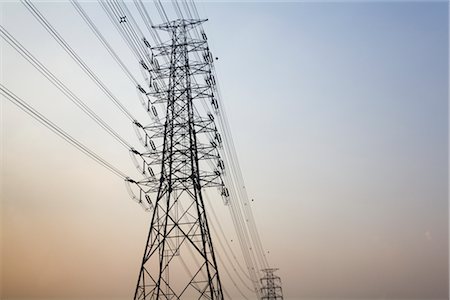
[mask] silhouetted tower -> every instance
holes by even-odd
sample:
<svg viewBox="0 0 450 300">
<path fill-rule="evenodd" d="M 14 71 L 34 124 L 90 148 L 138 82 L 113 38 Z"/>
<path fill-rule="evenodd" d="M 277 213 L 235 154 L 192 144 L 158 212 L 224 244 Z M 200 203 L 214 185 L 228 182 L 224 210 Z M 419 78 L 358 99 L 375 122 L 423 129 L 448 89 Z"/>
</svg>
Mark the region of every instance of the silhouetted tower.
<svg viewBox="0 0 450 300">
<path fill-rule="evenodd" d="M 275 275 L 274 272 L 279 269 L 272 268 L 268 268 L 270 269 L 263 269 L 262 271 L 264 274 L 263 278 L 261 278 L 261 286 L 262 284 L 261 293 L 261 299 L 273 300 L 282 299 L 283 299 L 281 284 L 281 280 L 280 277 Z"/>
<path fill-rule="evenodd" d="M 214 186 L 224 190 L 220 169 L 224 162 L 220 160 L 217 148 L 219 138 L 212 114 L 204 112 L 202 116 L 192 102 L 202 98 L 213 99 L 211 84 L 203 79 L 208 75 L 211 59 L 203 54 L 204 60 L 194 60 L 194 52 L 209 53 L 205 39 L 192 39 L 188 31 L 207 20 L 192 20 L 180 19 L 153 27 L 168 32 L 171 40 L 151 48 L 154 56 L 150 57 L 152 66 L 157 71 L 149 85 L 152 91 L 146 95 L 155 100 L 149 106 L 149 110 L 156 114 L 153 105 L 159 103 L 165 108 L 165 116 L 161 122 L 146 126 L 136 123 L 136 127 L 142 132 L 144 142 L 148 149 L 147 153 L 132 152 L 142 159 L 142 169 L 147 179 L 136 183 L 141 189 L 138 201 L 142 202 L 142 193 L 153 211 L 148 237 L 137 284 L 134 299 L 223 299 L 222 289 L 203 199 L 202 188 Z M 163 57 L 167 63 L 159 65 L 156 57 Z M 150 198 L 151 192 L 156 194 L 154 205 Z M 203 167 L 204 162 L 209 162 L 209 170 Z M 158 177 L 153 168 L 161 170 Z M 204 83 L 198 84 L 200 75 Z"/>
</svg>

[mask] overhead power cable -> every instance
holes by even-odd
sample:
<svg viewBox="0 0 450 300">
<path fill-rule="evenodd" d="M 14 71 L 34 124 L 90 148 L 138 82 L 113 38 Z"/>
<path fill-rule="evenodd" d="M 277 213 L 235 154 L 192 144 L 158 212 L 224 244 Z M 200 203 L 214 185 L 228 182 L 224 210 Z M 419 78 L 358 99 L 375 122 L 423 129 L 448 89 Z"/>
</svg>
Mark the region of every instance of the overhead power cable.
<svg viewBox="0 0 450 300">
<path fill-rule="evenodd" d="M 65 85 L 50 71 L 38 60 L 26 49 L 24 48 L 22 44 L 15 39 L 4 27 L 0 25 L 0 33 L 2 38 L 7 42 L 24 58 L 34 67 L 56 87 L 70 100 L 95 122 L 99 125 L 109 134 L 125 147 L 129 150 L 133 147 L 122 137 L 102 119 L 93 111 Z"/>
<path fill-rule="evenodd" d="M 0 93 L 11 102 L 25 112 L 49 129 L 69 143 L 73 146 L 110 171 L 119 177 L 124 180 L 128 178 L 124 173 L 114 166 L 83 144 L 52 122 L 42 114 L 40 113 L 26 102 L 7 89 L 4 85 L 0 83 Z"/>
<path fill-rule="evenodd" d="M 262 249 L 262 245 L 251 208 L 248 200 L 248 196 L 245 190 L 245 186 L 241 170 L 238 161 L 236 152 L 232 138 L 225 109 L 221 97 L 220 89 L 218 83 L 217 83 L 216 87 L 219 100 L 221 103 L 221 110 L 222 114 L 218 116 L 223 122 L 223 130 L 228 133 L 229 137 L 226 142 L 229 144 L 229 151 L 235 173 L 237 186 L 240 196 L 242 199 L 244 214 L 249 225 L 250 234 L 254 240 L 257 254 L 264 268 L 268 268 L 268 263 L 263 250 Z M 192 12 L 198 20 L 200 17 L 195 2 L 192 0 L 181 0 L 185 6 L 185 9 L 190 17 L 193 17 L 191 13 Z M 217 75 L 213 64 L 212 67 L 212 71 L 217 78 Z M 203 30 L 202 23 L 199 27 Z M 191 9 L 188 8 L 190 3 Z M 198 34 L 198 30 L 194 31 Z"/>
<path fill-rule="evenodd" d="M 158 43 L 157 40 L 161 40 L 157 32 L 151 27 L 154 25 L 149 15 L 149 14 L 141 0 L 133 0 L 134 3 L 144 23 L 147 28 L 148 32 L 151 34 L 152 38 L 155 43 Z"/>
<path fill-rule="evenodd" d="M 250 278 L 241 265 L 238 260 L 233 250 L 228 241 L 228 239 L 224 232 L 220 222 L 216 214 L 212 204 L 207 193 L 204 193 L 205 197 L 211 209 L 213 220 L 218 226 L 220 234 L 216 231 L 214 226 L 211 226 L 218 239 L 218 241 L 225 254 L 226 257 L 236 274 L 246 288 L 253 292 L 254 290 L 248 286 L 244 280 L 236 269 L 233 262 L 229 255 L 230 252 L 241 272 L 245 275 L 247 279 L 251 280 Z M 223 244 L 222 237 L 227 246 L 226 250 Z M 210 223 L 212 225 L 215 223 Z"/>
<path fill-rule="evenodd" d="M 163 21 L 169 23 L 169 19 L 165 10 L 160 0 L 155 0 L 154 2 L 160 15 L 161 19 L 165 20 Z"/>
<path fill-rule="evenodd" d="M 71 0 L 71 3 L 88 26 L 98 39 L 107 50 L 113 58 L 122 69 L 130 80 L 132 81 L 135 86 L 138 86 L 139 84 L 138 80 L 134 77 L 130 70 L 120 58 L 110 44 L 106 39 L 101 33 L 98 28 L 88 15 L 86 12 L 78 2 L 77 0 Z"/>
<path fill-rule="evenodd" d="M 71 57 L 82 69 L 96 84 L 109 98 L 121 111 L 122 113 L 132 121 L 136 120 L 128 110 L 95 74 L 77 54 L 47 20 L 43 16 L 30 0 L 22 0 L 23 4 L 50 34 Z"/>
<path fill-rule="evenodd" d="M 146 67 L 149 71 L 152 67 L 154 61 L 152 60 L 153 56 L 149 47 L 144 47 L 144 36 L 133 17 L 126 7 L 126 5 L 122 5 L 115 1 L 113 2 L 100 2 L 103 9 L 116 29 L 122 37 L 125 42 L 142 67 Z M 166 88 L 164 81 L 159 78 L 152 78 L 152 80 L 156 80 L 162 89 Z M 123 22 L 117 21 L 123 18 L 125 18 Z"/>
</svg>

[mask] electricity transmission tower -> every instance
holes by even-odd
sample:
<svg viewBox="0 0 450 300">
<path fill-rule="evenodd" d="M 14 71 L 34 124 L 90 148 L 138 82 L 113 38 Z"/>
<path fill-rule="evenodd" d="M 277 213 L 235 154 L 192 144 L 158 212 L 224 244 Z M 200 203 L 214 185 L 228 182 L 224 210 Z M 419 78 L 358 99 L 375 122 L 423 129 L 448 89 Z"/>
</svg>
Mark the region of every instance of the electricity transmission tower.
<svg viewBox="0 0 450 300">
<path fill-rule="evenodd" d="M 263 269 L 264 276 L 260 279 L 262 287 L 261 290 L 261 299 L 264 300 L 272 300 L 283 299 L 283 297 L 281 285 L 281 281 L 280 277 L 275 275 L 274 272 L 279 269 L 271 268 L 267 268 L 269 269 Z"/>
<path fill-rule="evenodd" d="M 213 115 L 209 113 L 201 116 L 193 102 L 208 98 L 214 108 L 216 102 L 211 88 L 212 82 L 209 64 L 213 62 L 206 43 L 206 35 L 201 39 L 194 39 L 190 37 L 189 31 L 207 20 L 178 19 L 153 27 L 168 32 L 171 41 L 150 48 L 153 54 L 150 62 L 158 72 L 150 84 L 151 92 L 147 94 L 156 100 L 150 104 L 162 103 L 165 108 L 164 121 L 150 126 L 135 125 L 143 134 L 143 140 L 149 151 L 145 154 L 134 151 L 142 160 L 143 173 L 148 175 L 145 180 L 137 183 L 141 188 L 147 201 L 153 210 L 150 228 L 135 293 L 134 299 L 223 299 L 222 288 L 205 209 L 202 189 L 206 187 L 216 187 L 226 194 L 222 179 L 223 164 L 217 149 L 221 141 L 215 125 Z M 160 65 L 156 57 L 163 57 L 168 63 Z M 150 193 L 156 193 L 154 206 L 149 196 Z M 193 57 L 196 52 L 203 55 L 203 59 L 199 60 Z M 159 176 L 155 175 L 154 167 L 161 169 Z M 142 60 L 143 68 L 147 67 Z"/>
</svg>

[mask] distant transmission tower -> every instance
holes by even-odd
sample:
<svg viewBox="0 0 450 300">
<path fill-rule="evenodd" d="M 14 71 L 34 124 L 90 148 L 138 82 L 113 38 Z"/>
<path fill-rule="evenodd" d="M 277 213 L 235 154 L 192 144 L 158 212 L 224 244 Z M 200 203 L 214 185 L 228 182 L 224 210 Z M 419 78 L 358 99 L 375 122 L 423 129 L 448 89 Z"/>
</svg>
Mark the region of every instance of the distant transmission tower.
<svg viewBox="0 0 450 300">
<path fill-rule="evenodd" d="M 266 300 L 272 300 L 283 299 L 283 297 L 281 285 L 281 281 L 280 277 L 275 275 L 274 272 L 279 269 L 271 268 L 267 268 L 269 269 L 263 269 L 264 276 L 260 279 L 262 287 L 261 290 L 261 299 Z"/>
<path fill-rule="evenodd" d="M 212 91 L 211 72 L 209 66 L 213 61 L 206 43 L 206 37 L 203 33 L 203 39 L 192 39 L 188 31 L 207 20 L 195 20 L 179 19 L 153 27 L 168 32 L 170 36 L 170 42 L 151 47 L 153 55 L 149 59 L 153 68 L 158 70 L 149 83 L 152 92 L 145 94 L 156 101 L 149 102 L 148 110 L 156 117 L 157 113 L 154 104 L 162 104 L 165 110 L 165 116 L 162 122 L 146 126 L 136 123 L 137 129 L 142 132 L 142 139 L 148 149 L 147 153 L 132 152 L 142 159 L 141 169 L 147 176 L 144 181 L 135 182 L 141 189 L 140 202 L 143 194 L 153 211 L 150 228 L 135 293 L 134 299 L 223 299 L 221 283 L 205 210 L 202 188 L 209 187 L 216 187 L 226 194 L 221 176 L 224 166 L 217 149 L 221 142 L 220 135 L 217 131 L 212 114 L 206 111 L 200 114 L 193 102 L 207 99 L 213 109 L 217 109 L 217 104 Z M 148 195 L 152 192 L 156 194 L 154 206 Z M 164 57 L 167 63 L 160 65 L 156 57 Z M 153 168 L 162 170 L 157 176 Z M 142 61 L 143 68 L 149 70 L 148 66 Z M 197 57 L 204 57 L 200 60 L 193 58 L 196 52 Z"/>
</svg>

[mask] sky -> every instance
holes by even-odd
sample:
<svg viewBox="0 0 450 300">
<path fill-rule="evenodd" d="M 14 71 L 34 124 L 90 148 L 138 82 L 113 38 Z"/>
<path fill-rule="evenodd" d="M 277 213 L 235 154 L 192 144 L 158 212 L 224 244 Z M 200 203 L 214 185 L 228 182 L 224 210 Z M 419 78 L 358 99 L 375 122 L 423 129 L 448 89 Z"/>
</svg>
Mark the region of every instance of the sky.
<svg viewBox="0 0 450 300">
<path fill-rule="evenodd" d="M 245 181 L 262 241 L 271 266 L 279 268 L 285 299 L 449 299 L 448 111 L 448 3 L 443 1 L 239 2 L 205 2 L 198 3 L 199 13 L 208 18 L 205 28 L 214 57 L 223 98 Z M 72 147 L 3 98 L 1 106 L 1 299 L 73 299 L 128 298 L 134 290 L 150 217 L 127 194 L 123 181 Z M 128 174 L 136 174 L 128 153 L 80 111 L 2 40 L 1 45 L 1 82 L 60 126 Z M 1 2 L 1 24 L 130 142 L 138 144 L 130 122 L 112 105 L 19 2 Z M 35 2 L 38 8 L 135 115 L 146 118 L 134 88 L 67 2 Z M 108 21 L 97 3 L 82 4 L 136 76 L 141 75 L 136 62 Z M 227 234 L 233 236 L 230 218 L 220 199 L 213 198 L 213 205 Z M 228 278 L 222 275 L 225 287 L 235 300 L 239 298 Z"/>
</svg>

